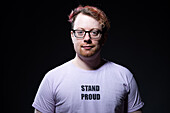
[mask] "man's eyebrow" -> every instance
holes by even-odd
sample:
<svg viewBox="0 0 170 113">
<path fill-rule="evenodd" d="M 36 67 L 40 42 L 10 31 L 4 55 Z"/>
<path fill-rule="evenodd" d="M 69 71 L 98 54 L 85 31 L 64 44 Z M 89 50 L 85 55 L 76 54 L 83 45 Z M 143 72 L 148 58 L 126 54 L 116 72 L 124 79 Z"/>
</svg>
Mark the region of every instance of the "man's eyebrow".
<svg viewBox="0 0 170 113">
<path fill-rule="evenodd" d="M 82 28 L 79 27 L 75 29 L 80 30 L 78 29 L 83 30 L 84 30 L 86 29 Z"/>
<path fill-rule="evenodd" d="M 78 28 L 75 29 L 77 30 L 82 30 L 86 31 L 85 28 L 78 27 Z M 92 28 L 88 31 L 95 30 L 101 30 L 98 28 Z"/>
</svg>

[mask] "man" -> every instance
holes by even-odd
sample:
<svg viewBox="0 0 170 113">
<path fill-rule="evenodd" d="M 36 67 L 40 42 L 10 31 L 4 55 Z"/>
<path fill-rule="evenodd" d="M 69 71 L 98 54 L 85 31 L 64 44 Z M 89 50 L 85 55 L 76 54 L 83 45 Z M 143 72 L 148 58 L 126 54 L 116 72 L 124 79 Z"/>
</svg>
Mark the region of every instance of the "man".
<svg viewBox="0 0 170 113">
<path fill-rule="evenodd" d="M 73 11 L 72 11 L 69 17 L 69 21 L 72 25 L 71 36 L 75 51 L 76 51 L 76 55 L 74 59 L 48 72 L 45 76 L 40 86 L 34 101 L 33 106 L 35 109 L 35 113 L 128 113 L 142 113 L 141 109 L 144 105 L 141 99 L 139 94 L 137 85 L 133 76 L 129 70 L 119 65 L 101 58 L 100 53 L 101 49 L 105 42 L 107 37 L 107 32 L 110 26 L 107 18 L 104 12 L 99 9 L 95 7 L 89 6 L 84 7 L 80 6 Z"/>
</svg>

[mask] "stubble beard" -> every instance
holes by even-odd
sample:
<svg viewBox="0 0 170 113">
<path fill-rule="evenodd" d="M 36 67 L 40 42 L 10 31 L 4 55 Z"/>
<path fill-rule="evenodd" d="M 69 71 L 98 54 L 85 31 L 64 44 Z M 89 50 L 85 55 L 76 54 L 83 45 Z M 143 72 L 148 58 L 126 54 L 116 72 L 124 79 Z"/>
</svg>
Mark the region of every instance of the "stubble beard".
<svg viewBox="0 0 170 113">
<path fill-rule="evenodd" d="M 99 48 L 101 47 L 95 47 L 89 50 L 86 50 L 82 48 L 81 47 L 79 51 L 81 52 L 79 54 L 84 57 L 91 57 L 95 55 L 97 53 L 99 52 L 97 51 L 101 50 Z"/>
</svg>

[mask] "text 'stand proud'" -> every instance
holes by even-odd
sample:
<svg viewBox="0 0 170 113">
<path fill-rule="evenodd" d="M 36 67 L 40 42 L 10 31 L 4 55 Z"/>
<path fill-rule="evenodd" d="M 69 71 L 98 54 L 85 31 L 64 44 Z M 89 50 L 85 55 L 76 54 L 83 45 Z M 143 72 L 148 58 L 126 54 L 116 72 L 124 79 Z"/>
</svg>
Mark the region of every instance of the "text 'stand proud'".
<svg viewBox="0 0 170 113">
<path fill-rule="evenodd" d="M 99 92 L 100 90 L 100 86 L 98 85 L 81 85 L 81 89 L 82 93 L 81 96 L 81 100 L 100 100 L 100 96 Z"/>
</svg>

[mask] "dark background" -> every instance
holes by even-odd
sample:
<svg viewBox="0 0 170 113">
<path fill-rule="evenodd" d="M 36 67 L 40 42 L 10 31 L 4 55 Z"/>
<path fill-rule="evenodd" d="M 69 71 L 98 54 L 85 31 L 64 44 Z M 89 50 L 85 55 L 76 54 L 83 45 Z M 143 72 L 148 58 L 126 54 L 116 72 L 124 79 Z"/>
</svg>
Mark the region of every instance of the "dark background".
<svg viewBox="0 0 170 113">
<path fill-rule="evenodd" d="M 103 57 L 107 59 L 127 67 L 127 68 L 131 70 L 139 86 L 142 98 L 145 103 L 143 110 L 144 113 L 167 113 L 169 110 L 169 83 L 168 76 L 170 75 L 169 70 L 169 54 L 168 43 L 169 9 L 168 2 L 160 0 L 161 1 L 150 1 L 130 0 L 117 2 L 109 0 L 79 0 L 57 1 L 41 0 L 39 1 L 9 1 L 1 3 L 1 42 L 3 54 L 2 66 L 3 82 L 3 113 L 33 113 L 34 108 L 31 106 L 40 83 L 42 79 L 47 72 L 55 67 L 60 65 L 69 60 L 74 58 L 75 54 L 70 37 L 70 24 L 67 22 L 69 13 L 80 4 L 85 5 L 94 5 L 104 10 L 111 22 L 111 27 L 108 40 L 102 51 Z"/>
</svg>

